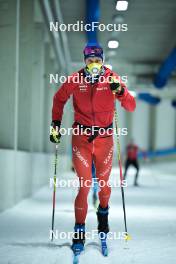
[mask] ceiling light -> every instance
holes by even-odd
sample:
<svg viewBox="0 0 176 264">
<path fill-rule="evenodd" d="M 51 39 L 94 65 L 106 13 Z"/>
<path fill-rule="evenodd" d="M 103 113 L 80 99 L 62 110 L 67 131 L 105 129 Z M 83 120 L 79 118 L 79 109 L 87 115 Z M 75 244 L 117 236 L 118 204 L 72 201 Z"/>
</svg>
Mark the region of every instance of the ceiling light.
<svg viewBox="0 0 176 264">
<path fill-rule="evenodd" d="M 119 42 L 116 40 L 110 40 L 108 43 L 108 47 L 114 49 L 119 47 Z"/>
<path fill-rule="evenodd" d="M 109 49 L 108 51 L 107 49 L 106 56 L 106 62 L 111 56 L 111 58 L 115 56 L 116 56 L 116 50 L 114 49 Z"/>
<path fill-rule="evenodd" d="M 114 23 L 115 23 L 119 24 L 124 22 L 124 17 L 121 15 L 117 15 L 117 14 L 113 16 L 113 19 Z"/>
<path fill-rule="evenodd" d="M 126 11 L 128 8 L 128 1 L 117 1 L 116 8 L 116 10 L 121 11 Z"/>
</svg>

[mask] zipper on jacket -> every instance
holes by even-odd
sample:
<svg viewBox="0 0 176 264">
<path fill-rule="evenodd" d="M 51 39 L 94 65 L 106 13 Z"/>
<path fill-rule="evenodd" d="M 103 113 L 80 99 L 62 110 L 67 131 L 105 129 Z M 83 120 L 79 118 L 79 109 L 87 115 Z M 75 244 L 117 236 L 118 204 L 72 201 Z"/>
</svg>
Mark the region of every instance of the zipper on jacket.
<svg viewBox="0 0 176 264">
<path fill-rule="evenodd" d="M 92 111 L 93 121 L 93 125 L 95 125 L 95 115 L 93 105 L 93 94 L 94 84 L 92 84 L 91 87 L 91 99 Z"/>
<path fill-rule="evenodd" d="M 93 91 L 94 88 L 95 90 L 94 85 L 95 84 L 91 85 L 91 99 L 92 111 L 93 121 L 93 125 L 95 125 L 95 116 L 93 104 L 93 93 L 94 89 Z M 94 154 L 94 139 L 92 142 L 92 154 Z"/>
</svg>

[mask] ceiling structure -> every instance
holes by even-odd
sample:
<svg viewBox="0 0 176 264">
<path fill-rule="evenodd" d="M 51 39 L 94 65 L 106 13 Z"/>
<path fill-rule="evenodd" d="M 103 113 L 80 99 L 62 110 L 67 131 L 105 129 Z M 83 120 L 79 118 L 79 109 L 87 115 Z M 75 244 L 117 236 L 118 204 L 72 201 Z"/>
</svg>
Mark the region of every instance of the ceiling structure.
<svg viewBox="0 0 176 264">
<path fill-rule="evenodd" d="M 129 1 L 129 6 L 127 11 L 118 11 L 115 9 L 116 1 L 112 0 L 100 0 L 100 22 L 105 24 L 114 23 L 113 20 L 114 15 L 118 15 L 123 16 L 123 23 L 127 23 L 128 27 L 128 32 L 118 32 L 114 34 L 115 38 L 119 40 L 120 46 L 115 52 L 115 54 L 112 59 L 130 63 L 149 63 L 151 64 L 160 63 L 164 60 L 176 43 L 175 25 L 176 25 L 176 0 L 133 0 Z M 72 0 L 60 0 L 61 11 L 64 19 L 64 23 L 75 23 L 79 20 L 85 21 L 86 6 L 84 0 L 76 0 L 74 6 Z M 82 32 L 67 32 L 72 61 L 82 61 L 81 53 L 86 41 L 86 35 Z M 103 31 L 105 32 L 98 32 L 99 41 L 107 52 L 108 51 L 107 44 L 108 40 L 111 39 L 111 32 Z"/>
<path fill-rule="evenodd" d="M 116 0 L 100 0 L 100 23 L 106 24 L 111 23 L 116 23 L 119 18 L 123 19 L 121 23 L 123 24 L 127 24 L 128 28 L 127 32 L 118 32 L 98 31 L 98 40 L 104 49 L 105 55 L 105 62 L 112 65 L 113 69 L 121 75 L 128 75 L 129 85 L 138 89 L 146 88 L 153 89 L 153 80 L 154 76 L 158 71 L 161 64 L 167 57 L 176 44 L 176 36 L 175 32 L 176 18 L 176 0 L 129 0 L 128 11 L 116 11 Z M 86 12 L 86 0 L 75 0 L 74 2 L 71 0 L 59 0 L 50 0 L 49 3 L 59 3 L 60 13 L 65 24 L 74 24 L 78 21 L 83 21 L 85 24 Z M 82 51 L 87 41 L 86 32 L 74 31 L 66 32 L 67 43 L 66 42 L 70 56 L 70 63 L 73 71 L 77 70 L 84 65 Z M 119 47 L 116 49 L 108 49 L 108 40 L 119 40 Z M 176 72 L 172 71 L 172 79 L 169 83 L 173 90 L 173 82 L 176 83 Z"/>
</svg>

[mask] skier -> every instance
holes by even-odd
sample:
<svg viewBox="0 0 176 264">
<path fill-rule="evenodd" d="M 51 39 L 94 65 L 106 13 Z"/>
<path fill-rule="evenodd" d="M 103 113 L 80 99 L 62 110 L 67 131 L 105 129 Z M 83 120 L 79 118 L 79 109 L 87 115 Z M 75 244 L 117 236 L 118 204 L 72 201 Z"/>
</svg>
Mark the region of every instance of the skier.
<svg viewBox="0 0 176 264">
<path fill-rule="evenodd" d="M 143 154 L 143 156 L 144 160 L 146 158 L 146 154 L 143 150 L 139 149 L 139 148 L 135 143 L 134 145 L 134 141 L 135 140 L 131 139 L 129 144 L 127 145 L 126 150 L 126 158 L 125 165 L 124 180 L 126 179 L 127 173 L 129 166 L 133 165 L 136 169 L 136 173 L 134 182 L 134 186 L 139 186 L 138 181 L 139 169 L 138 154 L 139 150 L 141 150 Z"/>
<path fill-rule="evenodd" d="M 51 142 L 58 143 L 60 140 L 59 128 L 60 129 L 64 106 L 71 95 L 73 96 L 74 118 L 73 128 L 80 128 L 80 135 L 72 134 L 72 156 L 74 167 L 81 184 L 75 202 L 75 224 L 74 229 L 75 235 L 73 239 L 72 249 L 75 255 L 79 255 L 84 248 L 85 238 L 85 222 L 88 208 L 87 199 L 89 191 L 91 186 L 87 186 L 86 181 L 92 181 L 92 161 L 95 164 L 97 181 L 103 180 L 103 184 L 99 192 L 99 205 L 97 209 L 98 231 L 102 243 L 102 254 L 107 255 L 105 240 L 109 231 L 108 219 L 109 207 L 109 201 L 111 189 L 107 183 L 108 182 L 112 166 L 113 148 L 113 137 L 111 132 L 110 136 L 108 132 L 112 127 L 114 111 L 114 93 L 116 98 L 124 109 L 131 112 L 135 109 L 136 105 L 134 97 L 128 91 L 124 83 L 122 83 L 118 75 L 108 68 L 104 66 L 104 58 L 103 49 L 97 44 L 88 44 L 84 49 L 83 53 L 84 55 L 85 67 L 76 73 L 73 73 L 55 94 L 53 100 L 52 117 L 52 121 L 50 133 L 50 138 Z M 83 77 L 79 83 L 73 78 L 76 76 Z M 105 134 L 99 133 L 102 128 Z M 81 127 L 85 133 L 81 133 Z M 103 250 L 103 245 L 105 245 L 105 250 Z M 104 81 L 101 80 L 104 76 Z"/>
</svg>

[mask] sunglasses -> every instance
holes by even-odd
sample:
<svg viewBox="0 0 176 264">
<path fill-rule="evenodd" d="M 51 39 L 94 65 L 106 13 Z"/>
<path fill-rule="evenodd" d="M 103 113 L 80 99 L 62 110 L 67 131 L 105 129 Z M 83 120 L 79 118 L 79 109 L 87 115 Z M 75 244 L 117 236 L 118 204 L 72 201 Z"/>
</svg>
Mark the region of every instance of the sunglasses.
<svg viewBox="0 0 176 264">
<path fill-rule="evenodd" d="M 92 47 L 86 47 L 84 50 L 84 54 L 87 55 L 96 53 L 94 54 L 102 54 L 103 53 L 103 49 L 102 48 Z"/>
</svg>

